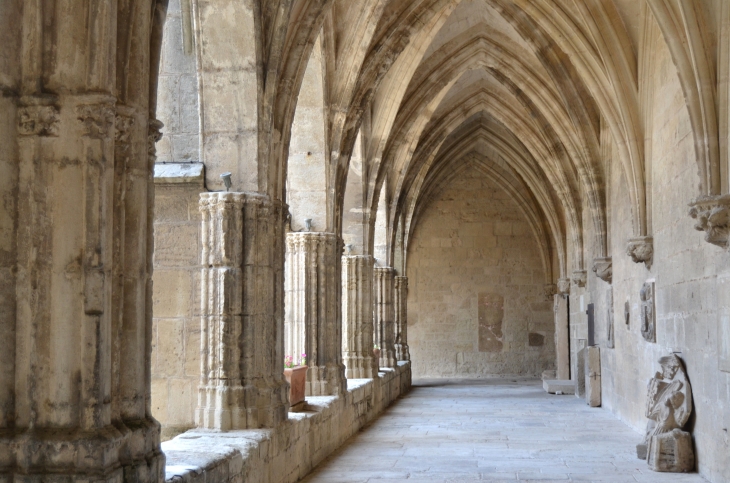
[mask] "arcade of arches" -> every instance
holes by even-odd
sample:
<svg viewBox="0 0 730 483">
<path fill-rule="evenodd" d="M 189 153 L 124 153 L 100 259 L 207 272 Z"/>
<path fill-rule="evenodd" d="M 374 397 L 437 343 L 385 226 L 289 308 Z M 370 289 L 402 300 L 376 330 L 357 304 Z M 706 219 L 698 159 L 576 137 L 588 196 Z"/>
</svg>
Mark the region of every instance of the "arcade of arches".
<svg viewBox="0 0 730 483">
<path fill-rule="evenodd" d="M 675 352 L 685 364 L 695 407 L 686 429 L 692 433 L 696 470 L 711 482 L 730 481 L 730 143 L 730 1 L 712 0 L 2 0 L 0 12 L 0 483 L 81 482 L 295 482 L 411 388 L 411 378 L 525 378 L 554 380 L 640 433 L 646 428 L 647 382 L 659 369 L 658 358 Z M 307 353 L 306 400 L 292 408 L 283 360 Z"/>
</svg>

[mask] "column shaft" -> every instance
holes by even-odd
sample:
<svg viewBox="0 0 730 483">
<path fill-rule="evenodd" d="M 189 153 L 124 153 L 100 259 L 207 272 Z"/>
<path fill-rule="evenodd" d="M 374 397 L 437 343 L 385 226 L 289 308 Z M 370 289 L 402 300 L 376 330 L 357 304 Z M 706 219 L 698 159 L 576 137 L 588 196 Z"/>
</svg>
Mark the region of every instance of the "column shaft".
<svg viewBox="0 0 730 483">
<path fill-rule="evenodd" d="M 332 233 L 287 233 L 287 255 L 285 281 L 285 340 L 286 354 L 292 356 L 296 362 L 302 353 L 306 353 L 309 369 L 307 374 L 306 395 L 311 396 L 344 394 L 346 390 L 345 370 L 342 360 L 341 299 L 341 242 L 338 236 Z"/>
<path fill-rule="evenodd" d="M 396 368 L 395 337 L 394 290 L 394 282 L 395 270 L 391 267 L 376 267 L 374 270 L 374 311 L 375 343 L 379 346 L 381 351 L 380 360 L 380 367 Z"/>
<path fill-rule="evenodd" d="M 372 256 L 343 256 L 342 261 L 342 294 L 343 360 L 346 367 L 346 378 L 352 379 L 374 378 L 378 376 L 378 362 L 373 356 L 373 301 L 372 297 L 373 281 L 373 268 L 374 260 Z"/>
<path fill-rule="evenodd" d="M 407 307 L 408 285 L 408 277 L 402 276 L 396 276 L 394 283 L 395 329 L 395 343 L 396 359 L 400 361 L 409 361 L 410 357 L 409 348 L 407 340 Z"/>
<path fill-rule="evenodd" d="M 272 427 L 286 419 L 288 408 L 286 385 L 283 375 L 283 311 L 283 292 L 278 287 L 283 281 L 283 204 L 271 201 L 268 197 L 253 193 L 201 193 L 200 205 L 202 220 L 201 327 L 201 375 L 196 423 L 201 427 L 221 430 Z"/>
</svg>

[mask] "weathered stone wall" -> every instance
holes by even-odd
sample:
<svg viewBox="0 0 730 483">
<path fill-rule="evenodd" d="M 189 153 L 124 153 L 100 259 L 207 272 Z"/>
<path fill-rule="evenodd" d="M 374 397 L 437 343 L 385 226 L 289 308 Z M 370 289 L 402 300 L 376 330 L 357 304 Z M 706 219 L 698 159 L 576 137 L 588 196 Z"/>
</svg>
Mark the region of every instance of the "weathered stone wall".
<svg viewBox="0 0 730 483">
<path fill-rule="evenodd" d="M 195 426 L 194 411 L 197 405 L 197 390 L 200 378 L 200 263 L 200 228 L 199 195 L 204 190 L 201 179 L 191 183 L 156 183 L 154 228 L 155 242 L 153 285 L 152 381 L 152 413 L 162 426 L 162 438 L 165 440 Z"/>
<path fill-rule="evenodd" d="M 198 83 L 193 42 L 191 0 L 169 0 L 167 18 L 164 28 L 158 86 L 158 118 L 164 124 L 163 136 L 157 144 L 157 162 L 193 162 L 199 160 L 199 116 Z"/>
<path fill-rule="evenodd" d="M 409 246 L 408 261 L 409 290 L 408 299 L 408 333 L 414 377 L 482 377 L 508 374 L 537 375 L 555 365 L 553 305 L 544 295 L 544 275 L 536 240 L 520 208 L 499 185 L 474 168 L 468 168 L 439 194 L 424 211 Z"/>
<path fill-rule="evenodd" d="M 727 430 L 730 426 L 730 374 L 718 369 L 718 350 L 723 342 L 720 328 L 723 293 L 728 287 L 721 285 L 729 270 L 727 253 L 703 240 L 704 233 L 693 230 L 694 221 L 687 215 L 689 202 L 698 196 L 699 179 L 689 117 L 675 67 L 669 52 L 661 38 L 656 38 L 653 51 L 644 53 L 653 59 L 649 77 L 639 80 L 649 92 L 646 108 L 648 113 L 647 154 L 651 166 L 647 185 L 650 191 L 654 248 L 653 266 L 648 271 L 643 264 L 636 264 L 624 253 L 626 240 L 633 236 L 629 220 L 633 217 L 628 199 L 625 176 L 617 159 L 613 165 L 608 193 L 611 233 L 610 242 L 613 253 L 613 300 L 615 349 L 606 348 L 606 312 L 602 307 L 608 285 L 590 274 L 587 295 L 596 303 L 597 342 L 601 347 L 603 405 L 642 433 L 647 423 L 644 413 L 648 382 L 659 368 L 657 361 L 662 356 L 676 350 L 685 363 L 694 396 L 695 413 L 688 424 L 693 433 L 698 470 L 713 481 L 730 481 L 730 455 Z M 656 343 L 645 341 L 640 331 L 640 288 L 649 279 L 656 280 Z M 630 309 L 629 325 L 624 322 L 624 306 L 628 300 Z M 571 297 L 571 318 L 578 312 Z M 653 35 L 661 35 L 656 27 Z"/>
</svg>

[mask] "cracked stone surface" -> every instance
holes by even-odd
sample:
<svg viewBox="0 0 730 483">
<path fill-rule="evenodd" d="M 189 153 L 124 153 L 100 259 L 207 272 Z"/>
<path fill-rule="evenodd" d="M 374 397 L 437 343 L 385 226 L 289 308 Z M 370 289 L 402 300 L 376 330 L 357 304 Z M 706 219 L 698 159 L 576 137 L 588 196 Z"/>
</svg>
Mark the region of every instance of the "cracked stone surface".
<svg viewBox="0 0 730 483">
<path fill-rule="evenodd" d="M 304 482 L 309 483 L 412 482 L 527 481 L 558 481 L 690 483 L 707 481 L 698 474 L 672 474 L 651 472 L 645 462 L 636 458 L 635 445 L 641 436 L 606 410 L 588 407 L 581 399 L 545 394 L 538 381 L 523 379 L 473 380 L 418 380 L 410 393 L 396 403 L 371 425 L 352 438 L 337 452 L 319 466 Z"/>
</svg>

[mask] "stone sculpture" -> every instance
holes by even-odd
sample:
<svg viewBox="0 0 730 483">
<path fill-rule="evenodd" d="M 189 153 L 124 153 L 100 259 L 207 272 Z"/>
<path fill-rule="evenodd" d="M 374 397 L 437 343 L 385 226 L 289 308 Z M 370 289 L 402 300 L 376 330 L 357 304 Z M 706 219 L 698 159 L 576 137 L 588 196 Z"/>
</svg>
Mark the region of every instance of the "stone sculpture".
<svg viewBox="0 0 730 483">
<path fill-rule="evenodd" d="M 688 472 L 694 469 L 694 459 L 691 434 L 682 430 L 687 422 L 692 411 L 692 396 L 691 387 L 681 360 L 675 354 L 659 358 L 662 371 L 649 381 L 645 416 L 649 418 L 645 438 L 637 447 L 637 456 L 641 459 L 645 459 L 652 470 L 662 472 Z"/>
<path fill-rule="evenodd" d="M 655 317 L 654 303 L 655 289 L 653 282 L 645 282 L 640 292 L 641 304 L 641 332 L 645 340 L 652 342 L 656 342 Z"/>
</svg>

